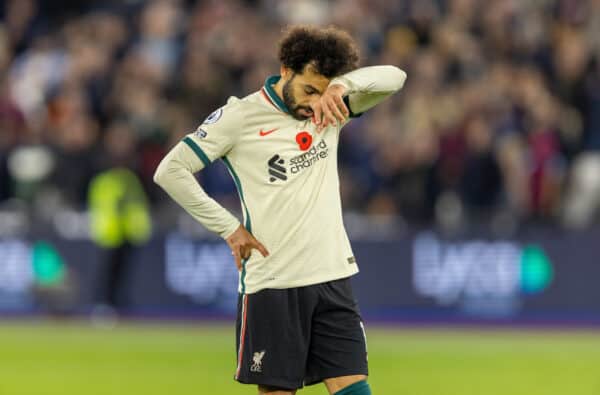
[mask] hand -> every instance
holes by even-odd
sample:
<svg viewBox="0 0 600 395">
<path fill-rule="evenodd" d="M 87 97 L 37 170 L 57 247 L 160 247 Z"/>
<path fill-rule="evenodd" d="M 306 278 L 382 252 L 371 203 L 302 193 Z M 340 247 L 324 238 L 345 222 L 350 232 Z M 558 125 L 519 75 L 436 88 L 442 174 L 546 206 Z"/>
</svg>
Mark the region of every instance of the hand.
<svg viewBox="0 0 600 395">
<path fill-rule="evenodd" d="M 317 132 L 319 132 L 329 125 L 329 124 L 336 125 L 339 120 L 340 123 L 345 121 L 349 115 L 349 111 L 343 100 L 346 89 L 343 85 L 337 84 L 329 86 L 321 96 L 310 105 L 314 113 L 313 118 L 314 123 L 317 125 Z"/>
<path fill-rule="evenodd" d="M 242 270 L 242 259 L 248 259 L 251 255 L 252 249 L 257 249 L 265 258 L 270 254 L 265 247 L 250 233 L 241 225 L 240 225 L 234 233 L 226 239 L 226 241 L 230 248 L 235 259 L 235 263 L 239 271 Z"/>
</svg>

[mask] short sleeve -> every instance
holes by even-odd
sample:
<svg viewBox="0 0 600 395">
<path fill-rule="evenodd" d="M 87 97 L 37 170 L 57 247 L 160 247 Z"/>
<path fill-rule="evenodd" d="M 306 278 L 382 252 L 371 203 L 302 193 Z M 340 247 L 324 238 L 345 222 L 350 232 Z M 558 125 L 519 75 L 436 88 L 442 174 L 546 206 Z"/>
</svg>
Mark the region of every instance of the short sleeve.
<svg viewBox="0 0 600 395">
<path fill-rule="evenodd" d="M 242 115 L 240 112 L 239 100 L 230 99 L 228 104 L 212 112 L 194 132 L 187 135 L 182 141 L 189 146 L 203 163 L 205 167 L 215 160 L 228 154 L 235 144 L 242 129 Z"/>
</svg>

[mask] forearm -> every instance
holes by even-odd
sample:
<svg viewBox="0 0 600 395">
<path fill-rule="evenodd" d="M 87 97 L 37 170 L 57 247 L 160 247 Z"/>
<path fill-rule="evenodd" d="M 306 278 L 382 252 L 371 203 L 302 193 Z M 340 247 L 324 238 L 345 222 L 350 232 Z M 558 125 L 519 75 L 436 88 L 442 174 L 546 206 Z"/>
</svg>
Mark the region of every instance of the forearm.
<svg viewBox="0 0 600 395">
<path fill-rule="evenodd" d="M 330 83 L 330 85 L 337 84 L 343 85 L 346 89 L 346 93 L 348 97 L 351 111 L 356 114 L 362 113 L 374 106 L 402 88 L 407 76 L 404 71 L 394 66 L 385 65 L 361 68 L 335 78 Z"/>
<path fill-rule="evenodd" d="M 239 221 L 228 211 L 207 195 L 195 178 L 193 173 L 201 169 L 202 165 L 197 160 L 185 144 L 179 143 L 163 159 L 155 172 L 154 181 L 159 185 L 181 206 L 194 218 L 209 230 L 225 238 L 229 237 L 240 225 Z"/>
</svg>

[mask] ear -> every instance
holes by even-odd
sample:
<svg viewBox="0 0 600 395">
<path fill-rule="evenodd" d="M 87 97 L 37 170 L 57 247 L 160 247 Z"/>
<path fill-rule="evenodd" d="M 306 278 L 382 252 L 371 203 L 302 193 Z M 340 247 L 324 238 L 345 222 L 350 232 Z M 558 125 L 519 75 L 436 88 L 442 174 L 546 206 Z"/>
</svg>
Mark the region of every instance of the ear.
<svg viewBox="0 0 600 395">
<path fill-rule="evenodd" d="M 281 65 L 280 68 L 280 74 L 283 80 L 287 80 L 292 77 L 290 76 L 293 74 L 291 69 L 286 67 L 283 65 Z"/>
</svg>

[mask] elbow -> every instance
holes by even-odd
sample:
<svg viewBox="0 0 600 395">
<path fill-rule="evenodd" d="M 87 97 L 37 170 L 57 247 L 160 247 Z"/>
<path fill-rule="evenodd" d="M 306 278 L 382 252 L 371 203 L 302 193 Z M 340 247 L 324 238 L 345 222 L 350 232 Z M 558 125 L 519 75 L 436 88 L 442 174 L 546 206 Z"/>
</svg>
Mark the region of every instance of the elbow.
<svg viewBox="0 0 600 395">
<path fill-rule="evenodd" d="M 153 178 L 154 183 L 155 183 L 163 188 L 165 175 L 164 166 L 164 161 L 162 161 L 157 168 L 154 173 Z"/>
<path fill-rule="evenodd" d="M 396 91 L 398 91 L 403 88 L 405 82 L 407 78 L 407 73 L 401 69 L 397 67 L 393 66 L 391 66 L 393 69 L 393 75 L 394 75 L 392 80 L 396 83 L 394 87 Z"/>
</svg>

